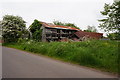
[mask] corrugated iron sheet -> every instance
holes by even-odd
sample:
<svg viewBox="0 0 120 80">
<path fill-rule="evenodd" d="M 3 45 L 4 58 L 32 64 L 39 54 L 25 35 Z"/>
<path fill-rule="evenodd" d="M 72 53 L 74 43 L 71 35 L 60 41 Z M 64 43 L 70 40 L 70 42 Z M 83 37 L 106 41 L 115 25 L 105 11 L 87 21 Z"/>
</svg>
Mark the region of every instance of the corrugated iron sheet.
<svg viewBox="0 0 120 80">
<path fill-rule="evenodd" d="M 67 26 L 56 25 L 48 23 L 42 22 L 41 23 L 46 27 L 55 28 L 64 29 L 77 30 L 79 31 L 80 29 L 75 28 Z"/>
<path fill-rule="evenodd" d="M 74 33 L 77 37 L 81 38 L 80 37 L 88 36 L 92 38 L 97 38 L 98 39 L 102 37 L 103 35 L 103 33 L 90 32 L 79 31 Z"/>
</svg>

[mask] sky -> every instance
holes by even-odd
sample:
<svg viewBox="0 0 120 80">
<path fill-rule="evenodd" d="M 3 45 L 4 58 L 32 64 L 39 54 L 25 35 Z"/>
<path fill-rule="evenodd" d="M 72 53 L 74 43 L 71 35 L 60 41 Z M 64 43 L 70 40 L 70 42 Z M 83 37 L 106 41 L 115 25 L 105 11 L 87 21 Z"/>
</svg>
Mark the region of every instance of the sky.
<svg viewBox="0 0 120 80">
<path fill-rule="evenodd" d="M 55 20 L 57 20 L 63 22 L 68 22 L 76 24 L 79 28 L 83 30 L 87 29 L 87 25 L 94 26 L 98 29 L 98 32 L 103 33 L 105 32 L 99 28 L 98 27 L 99 23 L 98 20 L 104 18 L 100 13 L 101 10 L 102 12 L 104 8 L 104 4 L 107 3 L 112 4 L 113 2 L 113 0 L 1 0 L 0 3 L 0 19 L 1 21 L 3 16 L 8 14 L 9 15 L 21 16 L 26 22 L 26 26 L 29 27 L 30 24 L 36 19 L 40 21 L 51 23 Z"/>
</svg>

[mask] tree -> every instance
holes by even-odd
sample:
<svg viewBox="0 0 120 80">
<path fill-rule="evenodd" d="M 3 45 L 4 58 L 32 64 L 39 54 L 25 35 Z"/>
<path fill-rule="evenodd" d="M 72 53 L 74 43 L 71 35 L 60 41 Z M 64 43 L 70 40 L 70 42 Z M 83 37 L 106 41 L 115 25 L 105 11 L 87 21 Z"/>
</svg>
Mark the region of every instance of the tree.
<svg viewBox="0 0 120 80">
<path fill-rule="evenodd" d="M 107 17 L 104 19 L 98 20 L 101 22 L 103 22 L 98 26 L 102 29 L 105 29 L 103 30 L 110 32 L 108 31 L 113 31 L 119 35 L 120 37 L 120 1 L 116 2 L 115 1 L 112 5 L 108 4 L 105 4 L 104 9 L 104 11 L 101 11 L 101 13 L 104 17 L 105 16 Z"/>
<path fill-rule="evenodd" d="M 83 31 L 88 32 L 97 32 L 97 28 L 96 30 L 95 26 L 88 26 L 86 30 Z"/>
<path fill-rule="evenodd" d="M 54 21 L 52 22 L 56 25 L 68 26 L 79 29 L 80 28 L 75 25 L 76 24 L 70 23 L 65 23 L 58 21 Z"/>
<path fill-rule="evenodd" d="M 119 36 L 120 37 L 117 33 L 111 33 L 107 34 L 107 37 L 112 40 L 119 40 Z"/>
<path fill-rule="evenodd" d="M 23 36 L 23 32 L 25 31 L 26 27 L 25 22 L 22 18 L 22 17 L 10 15 L 6 15 L 2 17 L 4 18 L 2 19 L 4 20 L 0 21 L 0 24 L 2 28 L 2 36 L 5 42 L 16 42 L 18 39 L 19 38 Z"/>
<path fill-rule="evenodd" d="M 42 29 L 41 28 L 42 24 L 40 22 L 40 20 L 39 22 L 36 18 L 33 23 L 30 25 L 29 29 L 32 34 L 32 38 L 37 41 L 41 41 L 42 33 Z"/>
</svg>

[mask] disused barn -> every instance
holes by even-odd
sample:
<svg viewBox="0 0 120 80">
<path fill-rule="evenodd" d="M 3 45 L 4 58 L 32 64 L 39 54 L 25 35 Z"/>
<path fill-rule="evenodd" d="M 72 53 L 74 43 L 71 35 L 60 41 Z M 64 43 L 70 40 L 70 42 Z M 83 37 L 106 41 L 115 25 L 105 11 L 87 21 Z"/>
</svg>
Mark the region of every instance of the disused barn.
<svg viewBox="0 0 120 80">
<path fill-rule="evenodd" d="M 59 41 L 65 39 L 70 39 L 71 35 L 78 31 L 80 31 L 80 29 L 78 29 L 67 26 L 56 25 L 49 23 L 42 22 L 41 21 L 42 25 L 41 29 L 43 29 L 42 34 L 42 41 L 45 41 L 43 42 L 48 41 Z"/>
<path fill-rule="evenodd" d="M 61 41 L 66 39 L 70 39 L 74 41 L 81 41 L 85 38 L 88 38 L 99 39 L 103 37 L 103 34 L 101 33 L 89 32 L 85 32 L 79 29 L 67 26 L 56 25 L 49 23 L 42 22 L 41 21 L 42 25 L 41 29 L 43 30 L 42 33 L 42 41 L 44 42 L 49 41 L 47 42 L 54 41 Z"/>
</svg>

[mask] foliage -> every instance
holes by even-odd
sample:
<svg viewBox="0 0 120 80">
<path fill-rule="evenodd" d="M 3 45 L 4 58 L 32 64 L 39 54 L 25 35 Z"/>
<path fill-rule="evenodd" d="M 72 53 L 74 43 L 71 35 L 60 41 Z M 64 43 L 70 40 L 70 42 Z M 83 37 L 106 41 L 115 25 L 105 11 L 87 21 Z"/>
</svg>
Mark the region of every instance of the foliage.
<svg viewBox="0 0 120 80">
<path fill-rule="evenodd" d="M 96 30 L 95 26 L 88 26 L 86 30 L 83 31 L 88 32 L 97 32 L 97 28 Z"/>
<path fill-rule="evenodd" d="M 110 33 L 106 36 L 110 39 L 113 40 L 119 40 L 120 38 L 119 34 L 117 33 Z"/>
<path fill-rule="evenodd" d="M 5 15 L 4 17 L 3 15 L 3 19 L 0 23 L 0 24 L 2 28 L 2 37 L 3 37 L 5 42 L 13 42 L 19 40 L 17 39 L 23 36 L 26 29 L 25 21 L 22 19 L 22 17 L 10 15 Z"/>
<path fill-rule="evenodd" d="M 73 62 L 78 64 L 86 66 L 93 67 L 108 71 L 114 72 L 118 72 L 118 67 L 117 69 L 118 63 L 118 53 L 119 55 L 118 51 L 119 50 L 118 48 L 118 43 L 120 42 L 114 41 L 109 41 L 95 40 L 91 41 L 77 42 L 53 42 L 49 43 L 45 42 L 44 43 L 42 42 L 28 41 L 24 40 L 26 41 L 22 41 L 18 43 L 10 44 L 6 44 L 6 46 L 17 48 L 19 49 L 28 51 L 49 56 L 56 58 L 61 59 L 65 61 Z"/>
<path fill-rule="evenodd" d="M 30 25 L 29 30 L 30 30 L 32 34 L 32 38 L 37 41 L 41 41 L 42 33 L 42 29 L 41 28 L 42 24 L 40 23 L 41 22 L 35 19 L 33 23 Z"/>
<path fill-rule="evenodd" d="M 101 11 L 101 14 L 104 16 L 106 16 L 106 18 L 98 21 L 102 22 L 99 26 L 101 29 L 105 29 L 103 30 L 110 32 L 108 31 L 113 31 L 119 33 L 120 36 L 120 0 L 119 2 L 115 2 L 111 5 L 109 4 L 105 4 L 104 9 L 104 11 Z"/>
<path fill-rule="evenodd" d="M 54 21 L 52 22 L 56 25 L 68 26 L 79 29 L 80 28 L 75 25 L 76 24 L 70 23 L 65 23 L 58 21 Z"/>
</svg>

